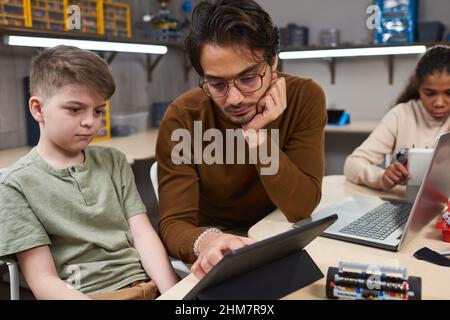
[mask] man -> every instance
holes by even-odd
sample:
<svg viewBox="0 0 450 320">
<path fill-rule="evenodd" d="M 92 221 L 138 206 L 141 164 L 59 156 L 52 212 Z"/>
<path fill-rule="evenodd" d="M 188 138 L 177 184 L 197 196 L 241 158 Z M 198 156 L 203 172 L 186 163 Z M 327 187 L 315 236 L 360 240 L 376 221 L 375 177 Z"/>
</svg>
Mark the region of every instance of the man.
<svg viewBox="0 0 450 320">
<path fill-rule="evenodd" d="M 160 234 L 171 255 L 193 264 L 192 271 L 198 278 L 202 277 L 229 251 L 254 242 L 252 239 L 231 234 L 231 230 L 245 230 L 278 207 L 292 223 L 309 216 L 320 201 L 323 170 L 323 145 L 326 120 L 325 98 L 322 89 L 312 80 L 299 78 L 276 72 L 278 60 L 279 32 L 268 14 L 253 0 L 220 0 L 213 3 L 204 1 L 198 4 L 193 13 L 192 29 L 186 40 L 186 48 L 193 66 L 200 75 L 200 87 L 186 93 L 174 101 L 167 111 L 160 127 L 156 153 L 158 168 L 160 207 Z M 269 150 L 274 159 L 263 161 L 261 150 Z M 237 139 L 245 137 L 243 144 L 233 144 L 230 135 Z"/>
</svg>

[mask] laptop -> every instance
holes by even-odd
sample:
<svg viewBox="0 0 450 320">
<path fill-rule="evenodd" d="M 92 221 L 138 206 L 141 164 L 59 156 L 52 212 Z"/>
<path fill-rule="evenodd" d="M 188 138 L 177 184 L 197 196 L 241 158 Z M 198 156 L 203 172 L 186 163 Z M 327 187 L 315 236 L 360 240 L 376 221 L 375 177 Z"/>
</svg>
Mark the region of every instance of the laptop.
<svg viewBox="0 0 450 320">
<path fill-rule="evenodd" d="M 450 131 L 440 136 L 433 152 L 431 160 L 414 201 L 390 200 L 372 196 L 360 195 L 355 195 L 347 198 L 313 214 L 311 218 L 301 220 L 292 226 L 298 227 L 306 223 L 334 214 L 338 214 L 338 221 L 323 232 L 322 236 L 395 251 L 399 250 L 403 243 L 407 242 L 414 237 L 422 228 L 443 211 L 450 195 Z"/>
<path fill-rule="evenodd" d="M 252 278 L 251 274 L 254 274 L 266 266 L 270 269 L 270 265 L 286 258 L 297 252 L 300 253 L 302 249 L 323 232 L 328 227 L 337 220 L 337 215 L 332 215 L 322 219 L 318 219 L 313 222 L 304 225 L 300 227 L 254 243 L 236 250 L 232 250 L 223 257 L 190 291 L 182 300 L 187 300 L 198 299 L 202 292 L 216 288 L 223 291 L 223 284 L 230 281 L 234 286 L 229 294 L 233 299 L 246 298 L 253 298 L 258 293 L 253 293 L 252 297 L 247 296 L 251 294 L 243 288 L 236 292 L 237 287 L 245 285 L 245 277 Z M 307 266 L 305 265 L 299 269 L 288 264 L 288 273 L 291 277 L 289 282 L 294 282 L 296 273 L 300 273 L 300 278 L 302 272 L 307 272 Z M 258 282 L 262 285 L 267 287 L 267 281 L 262 283 L 260 278 Z M 233 279 L 242 279 L 236 283 Z M 281 279 L 273 278 L 277 281 L 281 281 Z M 265 275 L 270 278 L 270 274 Z"/>
</svg>

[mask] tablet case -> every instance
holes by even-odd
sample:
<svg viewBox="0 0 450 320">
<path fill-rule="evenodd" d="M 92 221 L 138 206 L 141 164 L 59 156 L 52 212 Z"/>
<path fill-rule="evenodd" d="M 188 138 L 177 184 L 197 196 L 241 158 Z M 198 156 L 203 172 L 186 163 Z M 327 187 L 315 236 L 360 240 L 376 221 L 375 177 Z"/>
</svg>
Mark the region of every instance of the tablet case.
<svg viewBox="0 0 450 320">
<path fill-rule="evenodd" d="M 338 215 L 334 214 L 282 233 L 230 252 L 201 280 L 184 296 L 183 300 L 206 299 L 278 299 L 319 279 L 324 276 L 307 253 L 303 249 L 326 229 L 337 220 Z"/>
<path fill-rule="evenodd" d="M 194 300 L 235 300 L 250 299 L 261 300 L 273 300 L 281 298 L 314 282 L 324 277 L 323 274 L 305 250 L 301 250 L 258 268 L 241 274 L 235 277 L 199 292 Z"/>
</svg>

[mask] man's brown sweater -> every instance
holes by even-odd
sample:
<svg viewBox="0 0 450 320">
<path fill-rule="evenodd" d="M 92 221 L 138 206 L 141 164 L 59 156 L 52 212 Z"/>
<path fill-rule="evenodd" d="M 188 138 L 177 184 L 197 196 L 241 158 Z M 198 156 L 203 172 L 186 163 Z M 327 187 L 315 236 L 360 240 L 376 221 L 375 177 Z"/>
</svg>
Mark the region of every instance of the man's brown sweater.
<svg viewBox="0 0 450 320">
<path fill-rule="evenodd" d="M 218 110 L 212 101 L 200 88 L 192 89 L 174 101 L 168 109 L 160 125 L 156 151 L 156 159 L 158 163 L 159 198 L 160 221 L 159 226 L 161 236 L 170 254 L 188 263 L 193 263 L 197 258 L 193 252 L 193 245 L 198 236 L 208 227 L 215 226 L 232 229 L 247 229 L 272 211 L 278 208 L 284 213 L 289 221 L 293 222 L 309 216 L 320 201 L 322 180 L 324 169 L 324 129 L 327 120 L 325 96 L 320 86 L 310 79 L 300 78 L 284 74 L 279 74 L 286 79 L 287 97 L 287 107 L 280 117 L 265 127 L 269 133 L 271 129 L 279 129 L 279 147 L 272 143 L 270 148 L 279 148 L 279 171 L 273 175 L 262 175 L 260 169 L 265 166 L 259 163 L 253 164 L 247 160 L 245 164 L 194 164 L 194 121 L 201 121 L 203 133 L 208 129 L 214 128 L 222 131 L 225 146 L 226 129 L 239 129 L 240 127 L 228 121 Z M 171 158 L 173 149 L 181 140 L 171 141 L 172 132 L 181 128 L 187 129 L 192 137 L 191 164 L 175 164 Z M 204 140 L 202 150 L 212 142 Z M 230 151 L 224 149 L 224 162 L 225 154 Z"/>
</svg>

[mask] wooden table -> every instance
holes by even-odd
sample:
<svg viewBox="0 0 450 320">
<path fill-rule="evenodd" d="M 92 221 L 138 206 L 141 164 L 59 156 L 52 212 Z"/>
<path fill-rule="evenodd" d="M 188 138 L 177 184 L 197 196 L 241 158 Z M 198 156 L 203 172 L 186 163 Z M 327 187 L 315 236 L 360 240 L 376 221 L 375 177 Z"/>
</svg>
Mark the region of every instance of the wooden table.
<svg viewBox="0 0 450 320">
<path fill-rule="evenodd" d="M 391 266 L 407 267 L 410 275 L 422 277 L 422 299 L 450 299 L 450 273 L 447 268 L 434 265 L 430 263 L 418 260 L 412 256 L 415 251 L 425 246 L 437 251 L 450 250 L 450 244 L 442 241 L 442 234 L 433 228 L 437 220 L 433 220 L 430 224 L 424 227 L 417 238 L 405 244 L 399 252 L 394 252 L 322 237 L 318 237 L 305 248 L 314 260 L 325 276 L 330 266 L 338 267 L 339 261 L 353 262 Z M 350 195 L 361 194 L 398 198 L 404 197 L 406 190 L 402 187 L 397 187 L 389 194 L 353 184 L 345 180 L 344 176 L 328 176 L 323 179 L 322 199 L 316 211 L 326 207 Z M 276 210 L 250 228 L 248 236 L 260 240 L 291 229 L 291 225 L 280 211 Z M 283 299 L 325 299 L 325 278 L 322 279 L 306 287 L 288 295 Z M 191 274 L 165 293 L 158 299 L 180 299 L 199 281 Z"/>
<path fill-rule="evenodd" d="M 113 137 L 110 139 L 93 142 L 91 145 L 97 145 L 116 148 L 125 154 L 130 165 L 134 163 L 134 161 L 154 158 L 155 156 L 156 143 L 158 134 L 158 129 L 149 129 L 149 130 L 128 136 L 120 137 Z M 0 150 L 0 169 L 11 165 L 30 151 L 33 147 L 28 146 L 24 147 Z"/>
<path fill-rule="evenodd" d="M 379 125 L 380 121 L 378 120 L 351 120 L 350 124 L 342 126 L 328 125 L 324 128 L 326 133 L 342 133 L 363 134 L 370 134 Z"/>
</svg>

